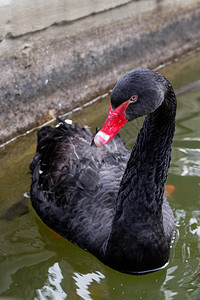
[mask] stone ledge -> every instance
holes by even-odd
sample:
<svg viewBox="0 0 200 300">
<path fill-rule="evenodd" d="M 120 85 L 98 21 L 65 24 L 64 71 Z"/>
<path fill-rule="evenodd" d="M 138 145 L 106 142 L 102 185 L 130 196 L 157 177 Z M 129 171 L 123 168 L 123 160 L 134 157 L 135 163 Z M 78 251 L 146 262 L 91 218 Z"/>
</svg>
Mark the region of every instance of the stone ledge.
<svg viewBox="0 0 200 300">
<path fill-rule="evenodd" d="M 154 67 L 184 53 L 189 50 L 199 46 L 200 36 L 200 5 L 194 1 L 187 1 L 184 7 L 179 1 L 146 1 L 133 2 L 106 12 L 91 16 L 69 24 L 64 24 L 57 26 L 52 26 L 43 31 L 30 34 L 13 39 L 4 39 L 0 45 L 1 56 L 0 63 L 1 74 L 0 105 L 0 124 L 1 132 L 0 141 L 3 142 L 17 134 L 22 132 L 51 118 L 52 112 L 63 113 L 74 108 L 111 88 L 122 75 L 131 69 L 139 66 Z"/>
<path fill-rule="evenodd" d="M 4 0 L 0 2 L 0 13 L 1 17 L 0 26 L 0 41 L 6 36 L 13 37 L 17 37 L 25 34 L 30 33 L 37 31 L 42 30 L 54 24 L 64 22 L 69 22 L 77 20 L 88 16 L 92 14 L 97 14 L 104 11 L 123 5 L 131 1 L 129 0 L 113 0 L 109 1 L 101 0 L 86 0 L 82 1 L 78 0 L 45 0 L 36 2 L 31 0 L 20 0 L 16 1 L 8 0 Z"/>
</svg>

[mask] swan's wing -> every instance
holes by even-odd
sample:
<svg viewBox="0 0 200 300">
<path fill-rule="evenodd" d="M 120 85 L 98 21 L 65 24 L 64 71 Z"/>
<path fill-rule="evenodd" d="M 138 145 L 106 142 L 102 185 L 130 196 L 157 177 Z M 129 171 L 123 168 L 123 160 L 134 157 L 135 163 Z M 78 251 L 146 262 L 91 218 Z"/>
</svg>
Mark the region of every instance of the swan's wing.
<svg viewBox="0 0 200 300">
<path fill-rule="evenodd" d="M 98 247 L 108 235 L 108 230 L 110 229 L 114 206 L 121 179 L 129 157 L 129 153 L 118 136 L 107 145 L 101 149 L 91 146 L 93 135 L 86 129 L 81 129 L 78 125 L 72 126 L 67 124 L 63 124 L 57 128 L 46 127 L 38 132 L 38 141 L 37 152 L 30 166 L 33 175 L 31 193 L 32 202 L 35 209 L 45 223 L 50 227 L 74 242 L 82 240 L 80 246 L 89 248 L 90 243 L 94 248 L 96 243 L 98 243 Z"/>
<path fill-rule="evenodd" d="M 64 122 L 57 128 L 45 127 L 38 132 L 38 141 L 36 154 L 30 165 L 30 169 L 33 171 L 39 160 L 40 167 L 39 174 L 40 172 L 39 180 L 42 184 L 44 190 L 48 190 L 68 174 L 67 180 L 71 183 L 72 177 L 76 183 L 79 177 L 80 185 L 86 180 L 85 177 L 80 175 L 84 173 L 88 174 L 87 179 L 91 177 L 91 181 L 88 184 L 88 189 L 90 189 L 99 176 L 99 175 L 93 173 L 98 173 L 102 170 L 108 173 L 107 182 L 109 179 L 109 174 L 112 173 L 112 166 L 118 166 L 119 170 L 124 170 L 130 154 L 119 137 L 118 135 L 108 144 L 104 147 L 100 148 L 96 148 L 95 145 L 91 146 L 94 136 L 90 131 L 85 128 L 81 128 L 76 124 L 72 126 L 68 124 Z M 85 187 L 86 189 L 87 182 L 85 182 Z M 93 175 L 94 175 L 94 180 L 92 180 Z"/>
<path fill-rule="evenodd" d="M 163 201 L 162 209 L 163 217 L 163 225 L 166 236 L 169 242 L 170 242 L 173 236 L 175 225 L 174 220 L 174 216 L 171 208 L 166 197 L 167 196 L 164 196 Z"/>
</svg>

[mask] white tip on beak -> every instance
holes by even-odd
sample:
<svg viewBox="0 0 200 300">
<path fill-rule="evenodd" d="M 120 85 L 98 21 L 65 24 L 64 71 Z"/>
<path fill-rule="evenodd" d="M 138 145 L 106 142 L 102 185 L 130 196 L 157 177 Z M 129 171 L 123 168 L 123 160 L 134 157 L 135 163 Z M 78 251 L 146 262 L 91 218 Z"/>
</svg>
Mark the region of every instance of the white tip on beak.
<svg viewBox="0 0 200 300">
<path fill-rule="evenodd" d="M 100 131 L 95 135 L 94 140 L 94 142 L 97 147 L 100 147 L 107 143 L 107 142 L 109 139 L 111 137 L 102 131 Z"/>
</svg>

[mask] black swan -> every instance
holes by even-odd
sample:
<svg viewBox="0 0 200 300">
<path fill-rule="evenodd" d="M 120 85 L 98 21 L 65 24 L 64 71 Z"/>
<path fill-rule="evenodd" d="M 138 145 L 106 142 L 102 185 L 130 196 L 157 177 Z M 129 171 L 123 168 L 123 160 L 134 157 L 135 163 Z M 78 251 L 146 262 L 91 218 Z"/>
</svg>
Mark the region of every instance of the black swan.
<svg viewBox="0 0 200 300">
<path fill-rule="evenodd" d="M 122 272 L 134 274 L 142 274 L 155 271 L 164 268 L 168 263 L 170 251 L 170 246 L 174 229 L 174 219 L 172 211 L 164 194 L 164 190 L 170 164 L 172 141 L 175 127 L 176 99 L 172 86 L 162 75 L 149 69 L 141 68 L 129 72 L 118 81 L 111 94 L 111 104 L 108 117 L 102 129 L 95 136 L 87 128 L 80 128 L 76 123 L 72 126 L 61 120 L 59 126 L 54 128 L 46 127 L 38 131 L 38 140 L 37 151 L 31 163 L 30 167 L 32 174 L 31 199 L 34 208 L 44 223 L 58 233 L 80 247 L 90 252 L 107 265 Z M 147 115 L 131 153 L 126 148 L 117 133 L 125 123 L 143 115 Z"/>
</svg>

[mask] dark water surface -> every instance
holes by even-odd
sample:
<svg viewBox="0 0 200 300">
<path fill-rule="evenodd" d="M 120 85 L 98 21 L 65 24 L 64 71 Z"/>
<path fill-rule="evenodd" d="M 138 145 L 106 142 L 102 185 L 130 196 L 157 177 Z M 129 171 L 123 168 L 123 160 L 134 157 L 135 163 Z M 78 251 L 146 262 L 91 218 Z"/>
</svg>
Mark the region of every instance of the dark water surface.
<svg viewBox="0 0 200 300">
<path fill-rule="evenodd" d="M 169 201 L 174 213 L 176 221 L 176 232 L 171 252 L 170 263 L 166 269 L 148 275 L 134 276 L 120 273 L 104 265 L 89 253 L 85 252 L 64 239 L 59 237 L 48 229 L 40 220 L 32 208 L 28 199 L 29 213 L 18 217 L 9 214 L 5 218 L 0 220 L 0 298 L 17 299 L 126 299 L 200 299 L 200 82 L 200 52 L 197 51 L 159 70 L 170 80 L 177 92 L 178 106 L 176 122 L 176 130 L 173 147 L 171 168 L 167 183 L 176 187 L 173 194 L 169 196 Z M 29 163 L 34 155 L 36 143 L 36 131 L 16 140 L 0 149 L 0 217 L 12 205 L 23 198 L 24 193 L 29 191 L 30 184 Z M 87 124 L 93 130 L 97 127 L 102 125 L 106 117 L 109 105 L 108 99 L 106 97 L 68 116 L 71 120 L 76 120 L 80 124 Z M 123 139 L 127 140 L 127 146 L 132 146 L 142 123 L 141 119 L 127 125 L 121 132 Z"/>
</svg>

